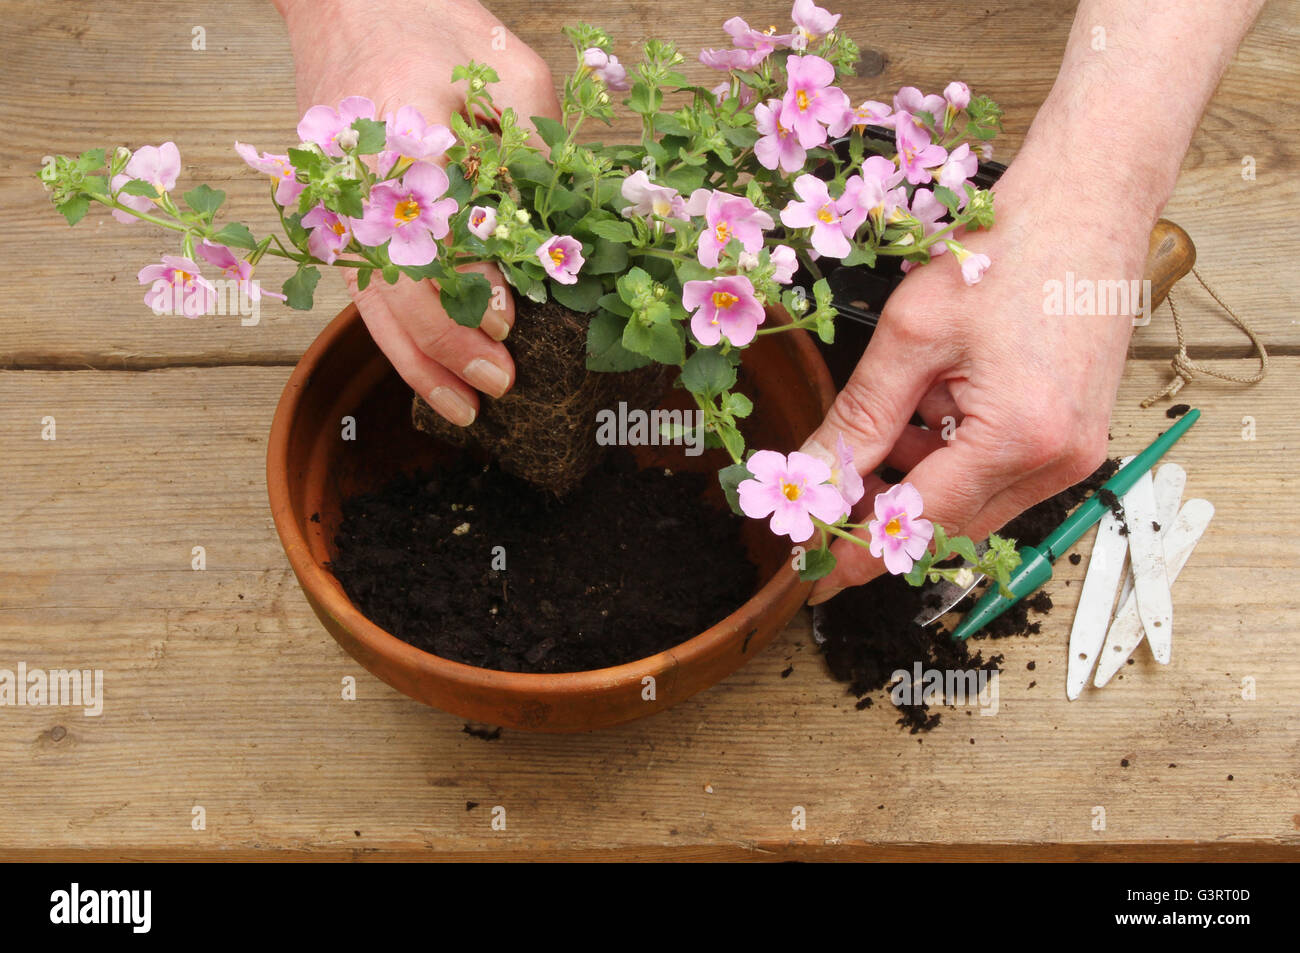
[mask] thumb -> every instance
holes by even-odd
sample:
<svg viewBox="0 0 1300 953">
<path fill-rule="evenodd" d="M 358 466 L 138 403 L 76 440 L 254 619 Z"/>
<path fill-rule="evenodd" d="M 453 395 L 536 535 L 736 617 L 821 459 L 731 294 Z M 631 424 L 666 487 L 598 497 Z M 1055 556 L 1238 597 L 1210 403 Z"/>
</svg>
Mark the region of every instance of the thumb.
<svg viewBox="0 0 1300 953">
<path fill-rule="evenodd" d="M 930 388 L 939 369 L 933 348 L 919 342 L 909 342 L 888 323 L 882 320 L 852 375 L 836 398 L 824 421 L 803 445 L 802 451 L 832 462 L 837 439 L 841 435 L 853 453 L 855 465 L 860 474 L 870 471 L 880 465 L 898 441 L 921 399 Z"/>
</svg>

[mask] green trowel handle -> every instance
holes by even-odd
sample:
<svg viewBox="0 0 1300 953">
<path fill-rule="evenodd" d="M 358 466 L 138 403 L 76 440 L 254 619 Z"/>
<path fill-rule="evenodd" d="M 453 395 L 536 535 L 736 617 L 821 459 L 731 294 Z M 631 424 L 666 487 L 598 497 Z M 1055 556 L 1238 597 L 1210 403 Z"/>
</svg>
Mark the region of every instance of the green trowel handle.
<svg viewBox="0 0 1300 953">
<path fill-rule="evenodd" d="M 1101 518 L 1107 507 L 1101 498 L 1103 490 L 1122 498 L 1134 485 L 1200 417 L 1200 410 L 1192 409 L 1107 481 L 1097 493 L 1092 496 L 1043 541 L 1039 548 L 1053 561 L 1066 551 L 1095 523 Z"/>
<path fill-rule="evenodd" d="M 1004 597 L 995 583 L 990 585 L 988 590 L 971 611 L 961 621 L 951 637 L 960 640 L 965 639 L 991 622 L 1022 598 L 1034 592 L 1051 578 L 1053 570 L 1052 561 L 1043 549 L 1026 545 L 1018 550 L 1022 561 L 1012 574 L 1008 588 L 1013 592 L 1013 598 Z"/>
</svg>

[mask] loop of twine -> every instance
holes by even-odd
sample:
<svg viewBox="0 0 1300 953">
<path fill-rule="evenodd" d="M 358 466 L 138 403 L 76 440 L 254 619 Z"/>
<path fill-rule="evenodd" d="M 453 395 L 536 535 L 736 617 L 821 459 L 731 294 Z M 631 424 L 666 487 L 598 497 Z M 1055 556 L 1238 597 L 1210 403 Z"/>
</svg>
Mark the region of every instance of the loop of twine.
<svg viewBox="0 0 1300 953">
<path fill-rule="evenodd" d="M 1269 357 L 1263 342 L 1245 320 L 1238 316 L 1207 283 L 1194 266 L 1192 273 L 1200 285 L 1219 305 L 1232 321 L 1250 340 L 1254 346 L 1260 362 L 1259 370 L 1251 376 L 1242 376 L 1220 371 L 1194 361 L 1188 354 L 1181 318 L 1175 304 L 1172 289 L 1166 297 L 1173 317 L 1178 349 L 1171 362 L 1175 376 L 1164 389 L 1141 402 L 1141 407 L 1146 408 L 1158 400 L 1176 395 L 1197 373 L 1233 383 L 1252 384 L 1262 381 L 1268 375 Z"/>
</svg>

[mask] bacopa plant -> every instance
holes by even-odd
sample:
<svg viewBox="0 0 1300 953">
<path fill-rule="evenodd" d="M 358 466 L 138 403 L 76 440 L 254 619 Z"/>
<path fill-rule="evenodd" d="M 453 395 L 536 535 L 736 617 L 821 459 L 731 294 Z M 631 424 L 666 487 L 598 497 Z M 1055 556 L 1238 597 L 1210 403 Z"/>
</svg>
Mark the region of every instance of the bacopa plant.
<svg viewBox="0 0 1300 953">
<path fill-rule="evenodd" d="M 956 81 L 931 96 L 906 86 L 888 104 L 871 100 L 855 105 L 837 83 L 850 76 L 859 52 L 834 15 L 806 0 L 796 0 L 790 32 L 759 31 L 736 16 L 723 25 L 732 43 L 698 55 L 722 80 L 713 88 L 695 85 L 679 70 L 685 59 L 674 43 L 649 39 L 631 70 L 621 63 L 606 32 L 583 23 L 565 29 L 576 51 L 573 72 L 564 79 L 561 118 L 521 117 L 491 98 L 497 72 L 474 61 L 455 68 L 449 80 L 465 89 L 464 108 L 443 126 L 408 105 L 382 117 L 364 96 L 310 108 L 297 125 L 297 144 L 274 154 L 237 142 L 234 150 L 253 169 L 268 176 L 282 231 L 260 237 L 242 222 L 219 219 L 226 193 L 200 183 L 174 198 L 182 165 L 174 143 L 51 157 L 39 172 L 56 208 L 74 225 L 98 202 L 124 223 L 146 222 L 177 233 L 181 251 L 139 271 L 153 310 L 197 317 L 216 308 L 215 274 L 252 299 L 265 295 L 308 310 L 323 266 L 354 269 L 360 289 L 374 281 L 433 280 L 445 311 L 460 325 L 478 327 L 494 292 L 484 275 L 457 270 L 478 261 L 495 263 L 518 296 L 590 315 L 586 362 L 592 371 L 627 371 L 655 362 L 680 367 L 679 384 L 693 395 L 703 415 L 706 445 L 724 448 L 734 462 L 721 476 L 733 503 L 751 499 L 750 516 L 766 506 L 778 533 L 823 530 L 823 547 L 804 573 L 810 579 L 833 565 L 825 540 L 830 533 L 848 536 L 847 511 L 834 515 L 814 471 L 791 454 L 779 492 L 811 516 L 801 520 L 775 496 L 775 453 L 747 453 L 740 425 L 753 403 L 735 388 L 741 351 L 759 335 L 806 329 L 831 343 L 836 313 L 820 266 L 827 260 L 871 267 L 884 255 L 899 258 L 905 270 L 951 254 L 967 283 L 977 282 L 991 262 L 961 245 L 961 234 L 993 225 L 993 195 L 970 181 L 1001 124 L 998 105 Z M 892 572 L 916 564 L 935 576 L 917 501 L 908 499 L 902 519 L 889 518 L 873 540 Z M 640 142 L 606 145 L 578 139 L 579 131 L 614 120 L 616 100 L 640 119 Z M 253 272 L 266 256 L 288 260 L 295 269 L 278 294 L 262 290 Z M 933 528 L 943 557 L 967 547 Z M 866 134 L 869 125 L 892 131 L 892 139 Z M 772 319 L 779 304 L 790 320 Z"/>
</svg>

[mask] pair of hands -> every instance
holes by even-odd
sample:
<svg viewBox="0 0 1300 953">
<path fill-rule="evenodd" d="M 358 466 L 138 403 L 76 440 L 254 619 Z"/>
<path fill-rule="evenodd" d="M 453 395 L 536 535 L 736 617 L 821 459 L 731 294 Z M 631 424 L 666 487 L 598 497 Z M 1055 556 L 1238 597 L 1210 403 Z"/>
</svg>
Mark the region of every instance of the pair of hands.
<svg viewBox="0 0 1300 953">
<path fill-rule="evenodd" d="M 804 450 L 829 453 L 840 433 L 855 450 L 858 469 L 869 474 L 883 462 L 906 473 L 926 501 L 926 515 L 952 533 L 982 538 L 1030 506 L 1085 477 L 1105 458 L 1109 418 L 1124 364 L 1131 323 L 1128 317 L 1063 317 L 1044 314 L 1044 282 L 1075 274 L 1126 280 L 1140 278 L 1154 215 L 1148 208 L 1127 211 L 1095 202 L 1088 176 L 1064 176 L 1054 145 L 1032 136 L 996 188 L 997 223 L 993 230 L 964 237 L 970 251 L 986 253 L 994 263 L 980 283 L 968 288 L 948 255 L 913 271 L 890 297 L 863 361 Z M 460 103 L 448 80 L 453 66 L 473 59 L 494 66 L 502 80 L 493 97 L 522 116 L 560 116 L 552 78 L 544 61 L 474 2 L 440 4 L 438 17 L 408 0 L 369 7 L 360 15 L 350 4 L 316 4 L 308 11 L 286 1 L 282 7 L 294 47 L 299 107 L 336 103 L 346 95 L 367 95 L 383 113 L 411 103 L 432 120 L 444 120 Z M 463 426 L 473 422 L 481 393 L 500 397 L 514 381 L 514 365 L 503 343 L 513 322 L 513 306 L 489 313 L 480 329 L 459 327 L 442 311 L 432 284 L 403 278 L 393 287 L 377 281 L 353 296 L 373 338 L 406 382 L 448 420 Z M 861 547 L 836 543 L 837 568 L 815 588 L 812 603 L 883 573 L 883 564 Z M 869 475 L 861 512 L 867 511 L 884 482 Z M 503 281 L 494 268 L 483 268 L 495 285 Z M 908 423 L 916 411 L 929 429 Z"/>
</svg>

